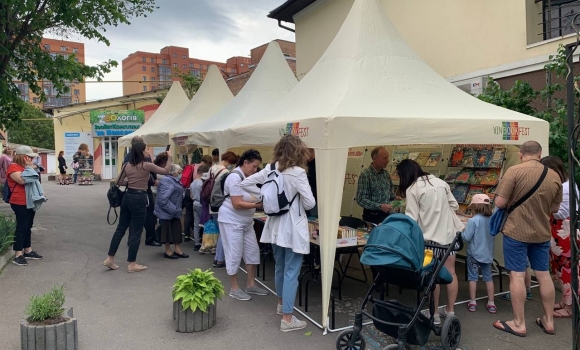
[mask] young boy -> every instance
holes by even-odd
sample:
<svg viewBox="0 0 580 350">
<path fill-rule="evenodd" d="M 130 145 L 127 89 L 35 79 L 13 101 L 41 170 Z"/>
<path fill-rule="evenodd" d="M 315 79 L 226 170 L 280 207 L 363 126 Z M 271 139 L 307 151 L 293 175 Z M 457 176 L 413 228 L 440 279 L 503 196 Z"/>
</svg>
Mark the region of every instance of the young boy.
<svg viewBox="0 0 580 350">
<path fill-rule="evenodd" d="M 481 269 L 481 273 L 486 286 L 488 297 L 487 307 L 488 312 L 494 314 L 498 311 L 494 303 L 494 286 L 492 277 L 491 266 L 493 262 L 494 238 L 496 237 L 490 235 L 490 218 L 492 214 L 491 200 L 486 194 L 477 194 L 473 196 L 469 207 L 474 215 L 468 222 L 462 236 L 463 240 L 468 243 L 467 254 L 467 263 L 470 300 L 467 307 L 470 312 L 475 312 L 477 308 L 476 297 L 476 285 L 479 278 L 479 269 Z"/>
<path fill-rule="evenodd" d="M 206 165 L 200 165 L 197 170 L 194 180 L 190 186 L 190 196 L 193 201 L 194 231 L 194 251 L 199 251 L 201 246 L 200 229 L 200 220 L 202 209 L 200 195 L 203 183 L 202 176 L 209 171 L 209 167 Z"/>
</svg>

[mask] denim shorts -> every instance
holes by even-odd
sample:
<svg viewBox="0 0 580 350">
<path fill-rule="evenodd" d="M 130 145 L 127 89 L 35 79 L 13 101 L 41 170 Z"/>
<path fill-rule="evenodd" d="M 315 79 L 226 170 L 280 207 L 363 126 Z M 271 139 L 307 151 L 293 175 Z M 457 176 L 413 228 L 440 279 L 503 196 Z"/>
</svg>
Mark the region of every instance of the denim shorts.
<svg viewBox="0 0 580 350">
<path fill-rule="evenodd" d="M 505 267 L 507 269 L 514 272 L 525 272 L 528 264 L 527 262 L 529 259 L 529 265 L 533 271 L 549 271 L 549 261 L 550 241 L 542 243 L 527 243 L 518 241 L 503 235 L 503 248 Z"/>
<path fill-rule="evenodd" d="M 468 255 L 466 261 L 468 273 L 468 281 L 478 281 L 479 277 L 479 267 L 481 270 L 482 278 L 484 282 L 488 282 L 492 281 L 492 274 L 491 263 L 481 263 L 472 257 Z"/>
</svg>

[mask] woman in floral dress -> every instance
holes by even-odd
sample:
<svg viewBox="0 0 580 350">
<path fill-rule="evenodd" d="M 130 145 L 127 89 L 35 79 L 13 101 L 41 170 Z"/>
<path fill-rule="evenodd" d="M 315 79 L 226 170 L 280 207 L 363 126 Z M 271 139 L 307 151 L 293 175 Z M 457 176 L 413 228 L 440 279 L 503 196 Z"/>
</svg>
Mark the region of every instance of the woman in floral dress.
<svg viewBox="0 0 580 350">
<path fill-rule="evenodd" d="M 554 213 L 551 219 L 551 228 L 552 234 L 550 254 L 550 264 L 553 276 L 561 283 L 562 293 L 562 300 L 554 306 L 554 318 L 570 318 L 572 315 L 572 301 L 571 278 L 572 273 L 571 262 L 571 251 L 569 210 L 569 176 L 564 164 L 560 158 L 555 156 L 548 156 L 541 160 L 542 164 L 555 171 L 560 176 L 563 186 L 563 200 L 557 213 Z M 577 194 L 579 189 L 576 189 Z"/>
</svg>

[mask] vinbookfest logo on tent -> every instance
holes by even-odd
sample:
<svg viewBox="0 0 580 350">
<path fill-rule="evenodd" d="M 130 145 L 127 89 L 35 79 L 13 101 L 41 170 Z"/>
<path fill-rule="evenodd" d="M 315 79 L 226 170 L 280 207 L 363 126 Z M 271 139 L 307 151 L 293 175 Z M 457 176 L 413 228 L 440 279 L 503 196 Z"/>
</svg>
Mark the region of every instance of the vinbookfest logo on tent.
<svg viewBox="0 0 580 350">
<path fill-rule="evenodd" d="M 530 136 L 530 127 L 521 127 L 518 122 L 502 122 L 502 126 L 494 126 L 493 131 L 495 135 L 501 135 L 503 140 L 510 141 L 518 141 L 520 136 Z"/>
<path fill-rule="evenodd" d="M 287 123 L 286 127 L 279 130 L 280 132 L 280 136 L 288 135 L 288 134 L 300 137 L 300 138 L 307 137 L 308 135 L 309 127 L 300 127 L 300 123 Z"/>
</svg>

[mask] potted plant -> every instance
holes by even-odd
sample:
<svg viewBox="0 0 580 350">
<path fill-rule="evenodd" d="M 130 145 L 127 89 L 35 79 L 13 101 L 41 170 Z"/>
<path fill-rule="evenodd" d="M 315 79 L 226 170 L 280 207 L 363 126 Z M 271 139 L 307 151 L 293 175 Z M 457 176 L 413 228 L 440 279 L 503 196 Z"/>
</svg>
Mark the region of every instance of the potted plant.
<svg viewBox="0 0 580 350">
<path fill-rule="evenodd" d="M 78 349 L 78 334 L 77 321 L 73 316 L 72 308 L 65 310 L 63 307 L 65 301 L 64 286 L 54 286 L 48 293 L 38 296 L 32 296 L 26 311 L 27 318 L 22 320 L 21 325 L 21 349 L 26 350 L 65 349 Z"/>
<path fill-rule="evenodd" d="M 10 249 L 14 241 L 15 234 L 16 224 L 15 220 L 13 216 L 0 213 L 0 270 L 7 264 L 9 263 L 12 258 L 14 253 Z"/>
<path fill-rule="evenodd" d="M 216 278 L 210 270 L 204 271 L 198 268 L 186 274 L 178 276 L 174 285 L 172 293 L 173 299 L 173 316 L 176 322 L 176 331 L 189 333 L 207 330 L 216 324 L 216 301 L 224 295 L 224 288 L 220 280 Z"/>
</svg>

